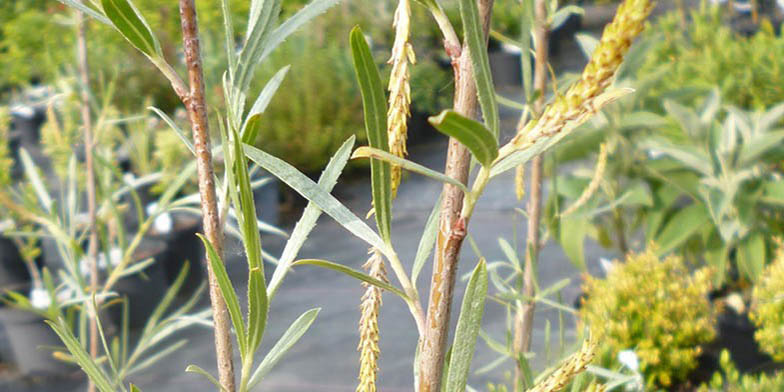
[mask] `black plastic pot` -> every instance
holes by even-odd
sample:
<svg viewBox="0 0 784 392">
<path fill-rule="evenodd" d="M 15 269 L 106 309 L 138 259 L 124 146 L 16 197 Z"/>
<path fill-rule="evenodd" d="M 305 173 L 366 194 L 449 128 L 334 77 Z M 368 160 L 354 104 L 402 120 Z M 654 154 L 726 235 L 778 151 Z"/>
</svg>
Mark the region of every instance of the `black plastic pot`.
<svg viewBox="0 0 784 392">
<path fill-rule="evenodd" d="M 180 292 L 181 295 L 187 295 L 193 292 L 204 280 L 204 271 L 202 261 L 206 252 L 200 239 L 195 235 L 201 231 L 201 221 L 199 217 L 189 214 L 176 212 L 171 214 L 173 222 L 172 229 L 168 232 L 159 232 L 152 228 L 147 235 L 152 239 L 164 242 L 168 248 L 161 263 L 169 282 L 174 281 L 187 261 L 189 262 L 189 273 Z"/>
<path fill-rule="evenodd" d="M 12 131 L 15 131 L 20 136 L 20 140 L 23 146 L 31 146 L 39 144 L 40 138 L 40 129 L 44 122 L 46 117 L 44 108 L 38 106 L 26 105 L 20 105 L 11 109 L 12 120 L 11 125 Z"/>
<path fill-rule="evenodd" d="M 9 290 L 18 290 L 27 286 L 30 281 L 30 275 L 24 264 L 24 261 L 15 243 L 10 239 L 6 237 L 0 236 L 0 293 Z"/>
<path fill-rule="evenodd" d="M 34 313 L 10 307 L 0 307 L 0 319 L 8 346 L 4 357 L 8 356 L 7 360 L 15 366 L 20 374 L 28 376 L 65 376 L 72 375 L 78 372 L 78 368 L 67 363 L 55 359 L 52 355 L 52 351 L 44 347 L 62 346 L 60 339 L 48 325 L 44 323 L 44 318 Z"/>
<path fill-rule="evenodd" d="M 167 248 L 165 244 L 159 241 L 145 239 L 139 246 L 134 254 L 134 259 L 140 261 L 151 258 L 154 260 L 152 264 L 139 273 L 122 278 L 115 283 L 112 288 L 122 299 L 128 302 L 129 315 L 128 320 L 130 329 L 136 329 L 145 325 L 149 317 L 164 296 L 168 286 L 166 272 L 164 264 L 167 252 Z M 122 325 L 123 318 L 123 304 L 114 304 L 107 309 L 107 313 L 113 325 L 118 327 Z"/>
<path fill-rule="evenodd" d="M 522 85 L 522 72 L 521 57 L 520 53 L 507 50 L 501 48 L 489 52 L 489 62 L 494 84 L 497 86 L 518 86 Z"/>
</svg>

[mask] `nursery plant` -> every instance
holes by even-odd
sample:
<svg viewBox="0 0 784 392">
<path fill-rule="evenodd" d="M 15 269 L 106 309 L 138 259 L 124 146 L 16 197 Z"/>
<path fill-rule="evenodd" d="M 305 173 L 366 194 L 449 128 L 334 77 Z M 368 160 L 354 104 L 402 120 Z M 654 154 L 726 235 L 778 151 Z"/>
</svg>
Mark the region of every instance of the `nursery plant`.
<svg viewBox="0 0 784 392">
<path fill-rule="evenodd" d="M 701 353 L 700 345 L 710 342 L 715 335 L 713 310 L 707 296 L 711 288 L 710 269 L 704 268 L 690 274 L 683 259 L 674 255 L 661 259 L 652 250 L 637 254 L 630 253 L 623 262 L 614 261 L 605 279 L 587 277 L 584 286 L 585 297 L 579 312 L 581 321 L 590 327 L 597 340 L 603 342 L 602 363 L 610 368 L 621 351 L 630 350 L 639 360 L 639 369 L 645 377 L 647 388 L 668 387 L 682 381 L 697 364 L 696 358 Z"/>
<path fill-rule="evenodd" d="M 479 197 L 491 179 L 528 161 L 554 145 L 607 104 L 631 91 L 609 87 L 618 68 L 652 7 L 646 0 L 630 0 L 622 4 L 614 20 L 606 29 L 586 69 L 576 83 L 539 110 L 541 115 L 525 123 L 511 141 L 499 147 L 499 120 L 486 49 L 492 1 L 461 0 L 459 6 L 463 35 L 460 39 L 440 4 L 433 0 L 424 2 L 443 35 L 445 51 L 452 61 L 455 80 L 454 108 L 429 119 L 439 131 L 451 137 L 445 173 L 440 173 L 405 159 L 406 121 L 410 111 L 409 69 L 413 62 L 409 0 L 398 1 L 395 17 L 395 43 L 392 49 L 389 97 L 385 97 L 381 76 L 362 31 L 355 27 L 349 38 L 353 62 L 363 103 L 365 126 L 369 146 L 354 150 L 354 158 L 370 158 L 375 231 L 329 193 L 351 153 L 355 140 L 350 137 L 335 154 L 317 183 L 284 161 L 246 143 L 255 139 L 266 106 L 279 83 L 273 78 L 246 111 L 247 92 L 255 70 L 285 38 L 305 22 L 335 4 L 335 0 L 315 0 L 279 25 L 280 1 L 251 1 L 247 31 L 238 53 L 227 1 L 222 2 L 228 64 L 222 83 L 226 111 L 216 117 L 221 148 L 212 149 L 210 142 L 198 27 L 193 0 L 179 1 L 188 83 L 181 80 L 177 70 L 168 61 L 153 30 L 130 0 L 102 0 L 100 4 L 61 0 L 117 30 L 164 74 L 186 107 L 193 132 L 193 142 L 181 131 L 172 127 L 195 155 L 208 260 L 211 299 L 219 375 L 217 379 L 192 365 L 189 370 L 203 374 L 220 389 L 245 391 L 255 386 L 311 324 L 318 310 L 310 310 L 295 322 L 257 367 L 255 355 L 262 340 L 270 303 L 287 271 L 294 265 L 316 265 L 343 272 L 368 284 L 362 307 L 360 390 L 375 390 L 380 290 L 392 292 L 407 303 L 421 338 L 414 364 L 417 391 L 465 390 L 486 296 L 488 278 L 485 260 L 478 260 L 468 282 L 450 355 L 446 355 L 451 305 L 460 250 Z M 250 185 L 248 160 L 253 161 L 310 201 L 284 249 L 268 285 L 265 279 L 258 225 Z M 444 191 L 422 242 L 421 251 L 409 274 L 392 245 L 390 225 L 393 199 L 401 168 L 444 182 Z M 322 210 L 371 247 L 367 274 L 327 260 L 296 260 L 296 254 Z M 222 230 L 231 206 L 234 210 L 248 263 L 248 308 L 244 316 L 222 260 Z M 538 383 L 533 389 L 554 390 L 585 369 L 593 356 L 595 342 L 587 341 L 581 350 Z M 431 248 L 435 257 L 428 305 L 423 307 L 415 281 Z M 103 366 L 80 354 L 76 358 L 99 388 L 124 382 L 110 377 Z M 238 384 L 235 380 L 230 330 L 232 326 L 240 356 Z M 213 150 L 224 158 L 224 176 L 214 176 Z M 398 283 L 385 282 L 384 264 L 388 263 Z M 483 122 L 475 120 L 481 107 Z"/>
<path fill-rule="evenodd" d="M 764 270 L 758 283 L 753 289 L 752 296 L 752 307 L 749 316 L 758 328 L 755 334 L 755 338 L 763 351 L 772 356 L 775 361 L 784 361 L 784 345 L 781 338 L 782 332 L 782 312 L 784 305 L 784 299 L 782 293 L 784 282 L 784 251 L 778 243 L 778 248 L 772 261 Z"/>
</svg>

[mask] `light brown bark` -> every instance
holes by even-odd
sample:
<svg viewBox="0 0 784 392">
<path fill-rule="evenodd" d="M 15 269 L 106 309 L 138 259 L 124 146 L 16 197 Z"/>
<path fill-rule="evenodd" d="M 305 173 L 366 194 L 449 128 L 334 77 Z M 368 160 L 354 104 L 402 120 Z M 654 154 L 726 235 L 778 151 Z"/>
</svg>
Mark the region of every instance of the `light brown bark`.
<svg viewBox="0 0 784 392">
<path fill-rule="evenodd" d="M 444 196 L 437 237 L 436 248 L 427 315 L 424 332 L 420 339 L 419 374 L 418 392 L 437 392 L 441 390 L 441 385 L 450 319 L 452 299 L 460 249 L 465 236 L 467 222 L 459 218 L 464 196 L 460 189 L 452 185 L 446 184 L 443 191 Z M 464 43 L 459 55 L 453 47 L 446 46 L 447 53 L 453 57 L 453 66 L 455 83 L 454 110 L 469 118 L 475 118 L 477 113 L 477 92 L 473 69 L 468 48 Z M 455 139 L 450 138 L 447 153 L 445 174 L 465 184 L 468 180 L 470 161 L 470 154 L 466 147 Z M 485 36 L 488 32 L 493 0 L 478 0 L 479 8 Z"/>
<path fill-rule="evenodd" d="M 527 234 L 525 260 L 522 283 L 523 294 L 528 298 L 532 298 L 536 295 L 535 286 L 534 266 L 538 261 L 540 242 L 539 234 L 540 226 L 542 183 L 542 156 L 538 155 L 532 159 L 530 166 L 529 199 L 527 210 L 528 215 L 527 224 Z M 545 91 L 547 82 L 548 44 L 549 27 L 547 23 L 547 12 L 545 0 L 535 0 L 535 26 L 534 35 L 535 49 L 534 90 L 540 94 L 533 106 L 533 111 L 536 117 L 540 115 L 544 106 Z M 535 307 L 535 301 L 527 300 L 518 305 L 515 321 L 513 344 L 513 352 L 517 356 L 516 360 L 530 350 L 533 327 Z M 518 363 L 515 369 L 515 390 L 520 391 L 522 386 L 522 370 Z"/>
<path fill-rule="evenodd" d="M 205 236 L 219 256 L 222 255 L 223 235 L 219 217 L 214 179 L 204 87 L 204 81 L 200 50 L 198 25 L 194 0 L 180 0 L 180 17 L 182 29 L 185 58 L 188 70 L 189 92 L 183 99 L 192 128 L 197 162 L 198 183 L 203 219 L 203 228 Z M 213 314 L 216 355 L 220 384 L 228 392 L 235 392 L 235 382 L 233 360 L 233 349 L 231 339 L 229 317 L 225 302 L 222 296 L 210 263 L 207 264 L 210 297 Z"/>
</svg>

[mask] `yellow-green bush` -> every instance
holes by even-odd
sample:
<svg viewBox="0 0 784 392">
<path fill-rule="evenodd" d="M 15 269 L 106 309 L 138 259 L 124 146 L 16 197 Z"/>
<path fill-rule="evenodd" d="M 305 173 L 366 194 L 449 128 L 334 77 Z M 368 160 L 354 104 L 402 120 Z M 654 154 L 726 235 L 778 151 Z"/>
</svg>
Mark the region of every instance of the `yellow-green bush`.
<svg viewBox="0 0 784 392">
<path fill-rule="evenodd" d="M 784 248 L 780 247 L 773 262 L 768 266 L 755 287 L 752 294 L 752 308 L 750 314 L 750 318 L 758 328 L 755 334 L 755 338 L 763 351 L 769 354 L 777 361 L 784 361 Z"/>
<path fill-rule="evenodd" d="M 580 310 L 581 321 L 589 326 L 604 350 L 601 357 L 605 364 L 611 365 L 621 350 L 633 349 L 640 361 L 640 370 L 643 374 L 649 387 L 668 386 L 684 378 L 696 366 L 701 344 L 711 341 L 715 335 L 713 314 L 707 294 L 711 286 L 710 271 L 703 268 L 691 274 L 680 257 L 672 256 L 660 260 L 652 250 L 639 254 L 630 254 L 623 263 L 616 263 L 605 279 L 588 277 L 584 285 L 586 297 Z"/>
<path fill-rule="evenodd" d="M 699 392 L 711 392 L 715 391 L 738 392 L 755 392 L 778 391 L 784 390 L 784 372 L 779 372 L 771 374 L 745 374 L 741 375 L 732 361 L 728 350 L 723 350 L 720 355 L 720 366 L 721 370 L 714 373 L 709 383 L 701 385 L 697 390 Z"/>
</svg>

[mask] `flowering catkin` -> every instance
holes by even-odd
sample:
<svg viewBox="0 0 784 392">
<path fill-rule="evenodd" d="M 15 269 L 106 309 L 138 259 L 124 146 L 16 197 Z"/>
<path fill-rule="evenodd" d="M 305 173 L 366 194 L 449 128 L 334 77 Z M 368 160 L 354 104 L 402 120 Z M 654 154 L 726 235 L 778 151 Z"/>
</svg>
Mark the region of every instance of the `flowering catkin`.
<svg viewBox="0 0 784 392">
<path fill-rule="evenodd" d="M 601 39 L 582 74 L 580 80 L 569 88 L 565 95 L 559 96 L 547 107 L 539 119 L 528 123 L 524 129 L 511 141 L 517 149 L 527 147 L 546 137 L 555 135 L 562 131 L 567 124 L 573 122 L 581 123 L 596 112 L 600 107 L 597 97 L 605 91 L 610 84 L 633 40 L 643 30 L 645 20 L 654 6 L 650 0 L 626 0 L 619 7 L 613 20 L 605 29 Z"/>
<path fill-rule="evenodd" d="M 591 337 L 583 342 L 581 349 L 562 362 L 560 366 L 547 377 L 532 388 L 527 392 L 556 392 L 560 391 L 569 384 L 574 377 L 586 369 L 587 365 L 592 361 L 596 354 L 597 344 Z"/>
<path fill-rule="evenodd" d="M 356 392 L 375 392 L 378 366 L 377 362 L 380 352 L 378 344 L 379 339 L 378 320 L 379 309 L 382 303 L 382 289 L 367 283 L 362 283 L 366 289 L 360 306 L 361 314 L 359 325 L 360 341 L 357 349 L 360 353 L 360 367 Z M 377 249 L 373 248 L 369 251 L 370 257 L 363 266 L 371 277 L 388 283 L 383 257 Z"/>
<path fill-rule="evenodd" d="M 390 57 L 388 62 L 392 67 L 388 88 L 389 92 L 389 105 L 387 117 L 389 153 L 403 158 L 407 153 L 406 147 L 407 129 L 407 120 L 410 115 L 410 85 L 409 64 L 415 64 L 415 56 L 413 48 L 409 41 L 410 29 L 410 17 L 411 13 L 409 0 L 400 0 L 394 15 L 395 38 Z M 401 179 L 401 167 L 392 164 L 391 171 L 391 188 L 393 197 L 395 196 Z"/>
</svg>

